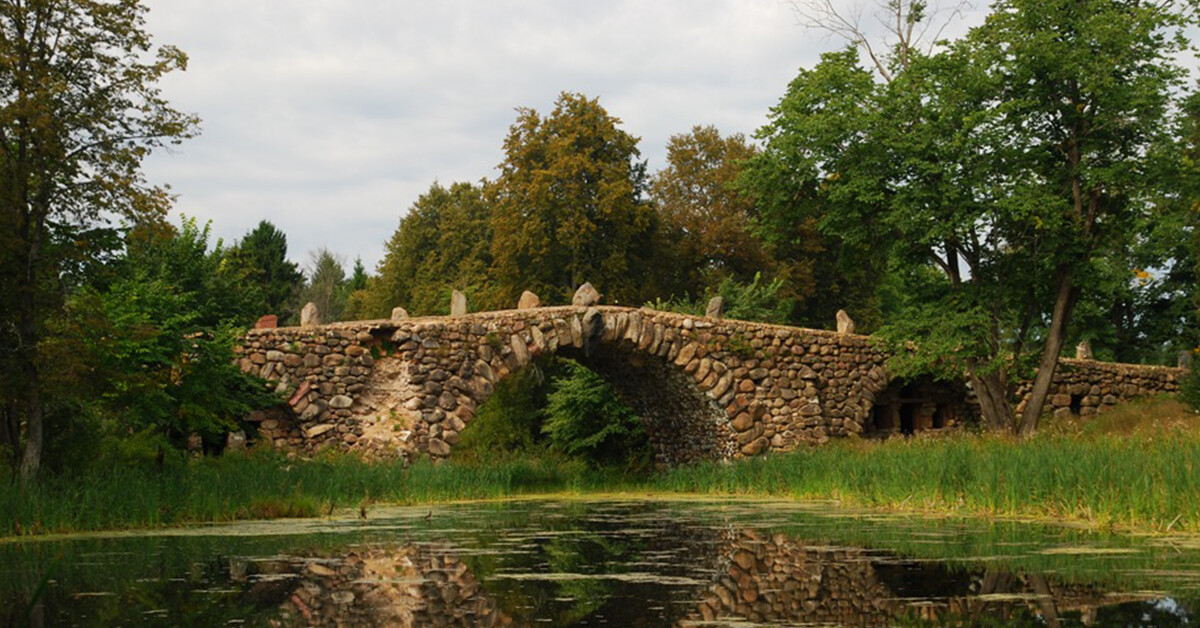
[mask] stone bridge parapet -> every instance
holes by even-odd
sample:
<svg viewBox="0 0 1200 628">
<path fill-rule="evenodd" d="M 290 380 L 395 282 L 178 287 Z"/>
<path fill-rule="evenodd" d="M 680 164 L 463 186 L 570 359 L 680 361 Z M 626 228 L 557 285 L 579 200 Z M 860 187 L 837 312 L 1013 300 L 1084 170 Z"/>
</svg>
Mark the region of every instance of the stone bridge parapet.
<svg viewBox="0 0 1200 628">
<path fill-rule="evenodd" d="M 882 419 L 876 397 L 900 404 L 888 411 L 898 416 L 906 399 L 887 374 L 885 353 L 867 336 L 612 306 L 582 307 L 570 306 L 480 313 L 461 316 L 351 322 L 308 327 L 249 330 L 238 349 L 240 368 L 264 379 L 288 401 L 284 407 L 253 414 L 259 437 L 290 451 L 310 453 L 332 448 L 372 456 L 448 456 L 464 430 L 500 381 L 544 354 L 576 358 L 605 377 L 644 422 L 660 464 L 674 464 L 700 459 L 728 459 L 786 450 L 850 435 L 876 432 Z M 1134 396 L 1177 390 L 1180 370 L 1065 360 L 1052 401 L 1055 408 L 1086 413 Z M 937 404 L 927 403 L 912 412 L 939 412 Z"/>
</svg>

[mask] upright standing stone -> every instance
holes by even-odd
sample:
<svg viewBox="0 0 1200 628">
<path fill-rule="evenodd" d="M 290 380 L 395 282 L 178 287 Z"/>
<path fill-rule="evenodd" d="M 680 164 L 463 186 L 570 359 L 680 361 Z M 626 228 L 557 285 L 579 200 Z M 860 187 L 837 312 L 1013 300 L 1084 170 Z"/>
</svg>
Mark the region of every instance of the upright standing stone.
<svg viewBox="0 0 1200 628">
<path fill-rule="evenodd" d="M 468 309 L 467 298 L 463 293 L 457 290 L 453 290 L 451 298 L 451 305 L 450 316 L 463 316 L 467 314 Z"/>
<path fill-rule="evenodd" d="M 1094 360 L 1094 354 L 1089 340 L 1082 340 L 1076 347 L 1076 351 L 1075 358 L 1079 360 Z"/>
<path fill-rule="evenodd" d="M 246 449 L 246 433 L 240 430 L 236 432 L 232 432 L 227 435 L 226 445 L 224 451 L 225 453 L 240 452 L 244 452 Z"/>
<path fill-rule="evenodd" d="M 409 315 L 405 308 L 398 306 L 392 309 L 391 316 L 391 320 L 400 320 L 409 318 Z"/>
<path fill-rule="evenodd" d="M 1190 370 L 1193 368 L 1193 362 L 1194 356 L 1192 351 L 1189 350 L 1179 351 L 1178 358 L 1178 368 Z"/>
<path fill-rule="evenodd" d="M 706 310 L 705 317 L 716 319 L 723 319 L 723 297 L 719 296 L 715 296 L 709 300 Z"/>
<path fill-rule="evenodd" d="M 321 324 L 320 314 L 317 305 L 312 302 L 308 302 L 303 308 L 301 312 L 301 326 L 306 327 L 317 326 Z"/>
<path fill-rule="evenodd" d="M 837 330 L 839 334 L 853 334 L 855 330 L 855 324 L 852 318 L 843 310 L 839 309 L 836 314 L 837 326 Z"/>
<path fill-rule="evenodd" d="M 258 319 L 255 325 L 255 329 L 275 329 L 278 325 L 278 317 L 275 315 L 264 315 Z"/>
<path fill-rule="evenodd" d="M 518 310 L 532 309 L 540 307 L 540 298 L 536 294 L 529 291 L 524 291 L 519 300 L 517 307 Z"/>
<path fill-rule="evenodd" d="M 602 295 L 594 288 L 590 282 L 586 282 L 579 287 L 574 296 L 572 302 L 573 306 L 591 307 L 599 304 Z"/>
</svg>

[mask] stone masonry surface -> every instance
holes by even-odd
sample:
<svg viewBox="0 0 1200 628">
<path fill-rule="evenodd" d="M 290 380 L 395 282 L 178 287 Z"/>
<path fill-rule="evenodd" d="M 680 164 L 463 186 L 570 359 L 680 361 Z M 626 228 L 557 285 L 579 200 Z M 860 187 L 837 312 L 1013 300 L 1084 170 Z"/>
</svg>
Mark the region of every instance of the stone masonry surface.
<svg viewBox="0 0 1200 628">
<path fill-rule="evenodd" d="M 248 330 L 237 350 L 241 369 L 256 374 L 287 399 L 286 405 L 252 414 L 259 437 L 284 450 L 307 453 L 336 448 L 370 457 L 449 456 L 460 435 L 498 383 L 542 355 L 556 354 L 577 359 L 610 380 L 624 401 L 643 418 L 659 463 L 669 465 L 700 459 L 730 459 L 786 450 L 873 430 L 872 404 L 890 384 L 885 353 L 867 336 L 610 306 L 576 307 L 572 306 L 488 312 L 458 316 L 348 322 L 309 327 Z M 1049 400 L 1056 413 L 1090 414 L 1128 398 L 1177 390 L 1183 370 L 1064 359 Z"/>
</svg>

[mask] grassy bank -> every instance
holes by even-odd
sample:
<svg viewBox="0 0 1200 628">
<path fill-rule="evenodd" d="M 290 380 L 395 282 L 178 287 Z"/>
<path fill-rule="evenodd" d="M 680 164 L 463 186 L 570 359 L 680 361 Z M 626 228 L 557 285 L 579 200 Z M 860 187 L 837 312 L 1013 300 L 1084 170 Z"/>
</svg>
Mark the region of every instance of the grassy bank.
<svg viewBox="0 0 1200 628">
<path fill-rule="evenodd" d="M 884 443 L 848 442 L 789 455 L 760 458 L 733 465 L 704 464 L 678 469 L 652 481 L 661 490 L 715 494 L 754 495 L 793 498 L 832 498 L 867 507 L 991 516 L 1024 516 L 1094 524 L 1159 530 L 1200 531 L 1200 440 L 1193 415 L 1171 401 L 1126 408 L 1093 424 L 1063 426 L 1028 441 L 993 435 L 957 435 L 952 437 L 900 439 Z M 1149 410 L 1163 414 L 1144 421 L 1132 421 L 1129 412 Z"/>
<path fill-rule="evenodd" d="M 885 442 L 847 441 L 785 455 L 775 455 L 729 464 L 700 464 L 644 478 L 591 470 L 579 464 L 539 461 L 463 465 L 422 463 L 406 468 L 394 463 L 367 464 L 346 456 L 294 463 L 269 453 L 195 461 L 162 471 L 124 469 L 69 478 L 52 478 L 22 491 L 8 482 L 0 488 L 0 536 L 127 528 L 151 528 L 187 523 L 290 516 L 318 516 L 343 508 L 367 508 L 379 502 L 407 504 L 565 492 L 580 493 L 631 491 L 833 499 L 870 507 L 990 516 L 1024 516 L 1144 529 L 1200 532 L 1200 416 L 1171 400 L 1155 400 L 1124 407 L 1094 420 L 1051 425 L 1033 440 L 1021 441 L 1001 436 L 966 434 L 893 440 Z"/>
<path fill-rule="evenodd" d="M 623 482 L 619 474 L 591 471 L 579 465 L 542 461 L 516 462 L 471 466 L 419 463 L 406 468 L 398 463 L 365 463 L 346 455 L 296 463 L 266 452 L 197 461 L 159 472 L 145 469 L 120 469 L 78 477 L 50 478 L 24 490 L 8 482 L 0 487 L 0 536 L 133 528 L 153 528 L 197 522 L 229 521 L 238 519 L 319 516 L 344 508 L 367 509 L 377 503 L 415 504 L 457 500 L 497 498 L 533 493 L 597 491 Z"/>
</svg>

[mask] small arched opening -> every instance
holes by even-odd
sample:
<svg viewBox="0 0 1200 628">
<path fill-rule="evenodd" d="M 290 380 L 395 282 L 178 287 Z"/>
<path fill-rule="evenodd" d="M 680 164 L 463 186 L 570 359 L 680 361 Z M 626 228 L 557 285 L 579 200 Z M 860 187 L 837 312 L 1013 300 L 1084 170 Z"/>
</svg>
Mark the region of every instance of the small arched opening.
<svg viewBox="0 0 1200 628">
<path fill-rule="evenodd" d="M 969 400 L 968 391 L 964 383 L 921 377 L 906 381 L 902 380 L 894 381 L 882 391 L 876 394 L 867 431 L 868 435 L 882 437 L 898 434 L 907 435 L 922 432 L 946 429 L 977 421 L 978 410 Z"/>
</svg>

